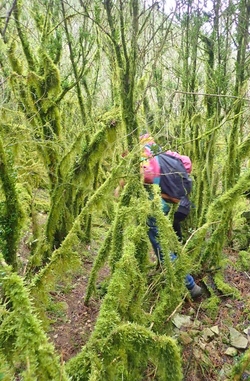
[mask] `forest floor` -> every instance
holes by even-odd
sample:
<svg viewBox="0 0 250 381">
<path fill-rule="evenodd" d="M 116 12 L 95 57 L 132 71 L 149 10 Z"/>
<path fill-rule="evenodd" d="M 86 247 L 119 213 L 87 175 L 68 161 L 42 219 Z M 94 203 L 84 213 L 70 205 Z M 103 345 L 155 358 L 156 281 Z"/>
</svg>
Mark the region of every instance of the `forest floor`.
<svg viewBox="0 0 250 381">
<path fill-rule="evenodd" d="M 219 301 L 219 307 L 214 316 L 204 306 L 210 294 L 202 281 L 202 275 L 198 281 L 204 288 L 204 295 L 197 300 L 193 301 L 189 298 L 185 298 L 176 313 L 177 323 L 173 321 L 173 331 L 180 345 L 182 356 L 184 381 L 224 381 L 229 380 L 229 374 L 234 364 L 238 362 L 249 346 L 250 320 L 250 275 L 245 271 L 239 271 L 233 264 L 236 260 L 236 253 L 229 250 L 227 254 L 230 258 L 230 264 L 224 269 L 224 278 L 227 283 L 238 290 L 240 297 L 235 298 L 231 295 L 225 296 L 216 291 Z M 98 288 L 98 294 L 92 297 L 87 307 L 84 303 L 88 278 L 97 249 L 94 244 L 85 248 L 85 255 L 84 265 L 79 274 L 74 276 L 73 284 L 68 285 L 63 284 L 51 295 L 53 302 L 49 315 L 51 320 L 50 331 L 50 337 L 63 361 L 67 361 L 79 352 L 90 336 L 94 328 L 102 298 L 102 287 Z M 243 348 L 235 348 L 230 341 L 234 340 L 230 335 L 230 328 L 234 328 L 243 336 Z M 102 286 L 102 281 L 108 276 L 108 269 L 104 268 L 99 275 L 98 283 Z M 154 369 L 149 369 L 144 381 L 157 380 L 154 376 Z M 250 373 L 246 370 L 240 380 L 250 380 Z M 244 336 L 247 341 L 246 345 L 244 341 Z M 242 343 L 237 346 L 242 347 Z"/>
</svg>

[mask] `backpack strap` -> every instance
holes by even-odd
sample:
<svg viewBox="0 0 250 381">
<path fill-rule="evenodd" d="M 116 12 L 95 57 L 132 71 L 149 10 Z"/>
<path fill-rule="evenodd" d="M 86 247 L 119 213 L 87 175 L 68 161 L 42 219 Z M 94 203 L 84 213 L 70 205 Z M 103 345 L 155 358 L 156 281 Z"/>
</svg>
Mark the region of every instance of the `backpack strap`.
<svg viewBox="0 0 250 381">
<path fill-rule="evenodd" d="M 169 202 L 174 203 L 176 204 L 180 202 L 180 199 L 172 197 L 165 193 L 161 193 L 161 197 L 165 200 Z"/>
</svg>

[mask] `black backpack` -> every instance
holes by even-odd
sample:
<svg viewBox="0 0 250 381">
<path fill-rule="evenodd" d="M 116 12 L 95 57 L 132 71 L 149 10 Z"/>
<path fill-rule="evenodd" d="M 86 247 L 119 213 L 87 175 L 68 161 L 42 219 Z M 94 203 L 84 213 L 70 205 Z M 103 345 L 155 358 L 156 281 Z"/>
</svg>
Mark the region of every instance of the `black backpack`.
<svg viewBox="0 0 250 381">
<path fill-rule="evenodd" d="M 192 189 L 192 180 L 185 168 L 181 160 L 165 153 L 161 153 L 158 155 L 158 159 L 160 167 L 160 186 L 163 198 L 169 201 L 175 202 L 179 202 L 182 197 L 189 195 Z"/>
</svg>

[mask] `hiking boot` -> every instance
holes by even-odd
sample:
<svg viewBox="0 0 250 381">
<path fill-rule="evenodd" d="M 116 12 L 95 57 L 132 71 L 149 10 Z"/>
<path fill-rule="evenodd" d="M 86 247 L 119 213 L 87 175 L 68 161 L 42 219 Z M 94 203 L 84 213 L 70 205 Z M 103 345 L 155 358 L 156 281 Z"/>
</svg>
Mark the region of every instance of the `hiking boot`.
<svg viewBox="0 0 250 381">
<path fill-rule="evenodd" d="M 195 284 L 193 288 L 190 290 L 190 294 L 193 299 L 195 299 L 201 296 L 203 292 L 201 287 L 196 284 Z"/>
</svg>

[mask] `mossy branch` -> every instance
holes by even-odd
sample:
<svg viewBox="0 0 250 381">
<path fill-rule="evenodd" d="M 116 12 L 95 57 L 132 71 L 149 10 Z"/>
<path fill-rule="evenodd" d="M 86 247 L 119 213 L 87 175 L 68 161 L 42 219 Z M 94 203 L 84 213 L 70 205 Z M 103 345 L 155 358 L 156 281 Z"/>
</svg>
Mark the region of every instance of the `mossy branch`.
<svg viewBox="0 0 250 381">
<path fill-rule="evenodd" d="M 86 204 L 82 209 L 81 212 L 75 220 L 71 229 L 58 249 L 53 252 L 50 261 L 35 277 L 31 285 L 31 292 L 35 301 L 37 301 L 39 308 L 39 301 L 46 297 L 49 291 L 53 289 L 56 281 L 63 272 L 65 276 L 67 270 L 72 268 L 73 265 L 79 264 L 79 258 L 77 253 L 73 251 L 79 242 L 78 232 L 81 230 L 81 226 L 86 213 L 90 213 L 97 208 L 104 202 L 106 196 L 110 193 L 110 189 L 114 189 L 114 185 L 119 177 L 121 177 L 121 173 L 124 166 L 124 162 L 121 162 L 112 172 L 110 176 L 106 180 L 89 199 Z M 40 306 L 44 308 L 45 306 L 40 304 Z"/>
<path fill-rule="evenodd" d="M 80 147 L 82 143 L 83 133 L 79 133 L 70 148 L 65 154 L 58 165 L 56 180 L 58 181 L 54 185 L 53 191 L 51 197 L 51 205 L 47 222 L 46 227 L 46 238 L 49 246 L 53 247 L 54 243 L 55 233 L 60 223 L 60 220 L 63 216 L 67 201 L 70 193 L 71 197 L 76 192 L 74 182 L 70 181 L 71 174 L 71 169 L 73 165 L 73 161 L 79 151 Z M 75 216 L 72 215 L 72 220 Z"/>
<path fill-rule="evenodd" d="M 5 150 L 3 144 L 1 137 L 0 139 L 0 178 L 2 185 L 2 189 L 4 194 L 5 200 L 1 209 L 0 214 L 0 224 L 1 230 L 0 239 L 1 247 L 6 261 L 10 266 L 11 264 L 16 271 L 17 266 L 16 257 L 17 246 L 20 235 L 22 215 L 21 208 L 19 204 L 16 188 L 15 178 L 14 171 L 10 162 L 8 162 Z"/>
<path fill-rule="evenodd" d="M 120 260 L 117 264 L 109 285 L 108 290 L 101 307 L 98 319 L 96 323 L 95 329 L 89 341 L 80 353 L 74 358 L 70 360 L 67 366 L 68 371 L 73 380 L 87 380 L 92 379 L 113 381 L 122 376 L 122 372 L 127 375 L 127 380 L 140 380 L 147 365 L 147 361 L 153 361 L 158 367 L 159 380 L 181 380 L 181 362 L 178 348 L 174 340 L 165 336 L 158 336 L 144 326 L 147 322 L 141 307 L 142 296 L 145 289 L 145 284 L 138 268 L 138 264 L 135 257 L 135 245 L 131 237 L 136 238 L 137 234 L 133 235 L 134 228 L 131 225 L 127 230 L 125 239 L 124 252 Z M 129 321 L 129 323 L 124 324 L 123 321 Z"/>
<path fill-rule="evenodd" d="M 230 212 L 237 201 L 242 194 L 249 189 L 250 175 L 250 169 L 241 175 L 235 185 L 216 199 L 214 201 L 209 207 L 207 213 L 206 218 L 206 222 L 209 224 L 217 222 L 216 226 L 212 232 L 208 241 L 207 242 L 205 250 L 201 257 L 202 262 L 209 262 L 212 264 L 218 265 L 220 261 L 221 252 L 226 239 L 226 235 L 229 225 L 231 213 Z"/>
<path fill-rule="evenodd" d="M 207 220 L 211 220 L 211 217 L 216 214 L 220 214 L 220 213 L 223 208 L 227 208 L 238 200 L 238 197 L 242 195 L 249 188 L 250 174 L 250 170 L 246 170 L 248 171 L 242 173 L 242 174 L 235 185 L 230 189 L 215 200 L 208 209 Z"/>
<path fill-rule="evenodd" d="M 87 372 L 84 366 L 80 369 L 75 365 L 73 359 L 69 372 L 72 376 L 73 381 L 79 380 L 86 381 L 91 379 L 107 381 L 114 381 L 122 378 L 126 375 L 126 381 L 143 380 L 143 372 L 146 370 L 148 362 L 152 362 L 156 367 L 156 373 L 159 381 L 178 381 L 182 380 L 181 360 L 179 348 L 173 338 L 163 335 L 157 335 L 148 329 L 135 323 L 126 323 L 121 325 L 112 331 L 106 340 L 103 340 L 98 356 L 93 354 L 88 356 L 87 354 L 82 358 L 83 364 L 90 366 Z"/>
<path fill-rule="evenodd" d="M 146 370 L 148 361 L 152 361 L 155 365 L 157 370 L 156 373 L 158 377 L 159 381 L 178 381 L 182 380 L 181 360 L 179 349 L 175 341 L 171 337 L 157 335 L 148 329 L 135 323 L 128 323 L 120 326 L 112 332 L 105 344 L 103 354 L 104 358 L 103 375 L 107 381 L 108 379 L 104 372 L 107 370 L 109 379 L 116 380 L 118 375 L 122 375 L 124 371 L 128 374 L 128 380 L 143 380 L 143 370 Z M 127 371 L 122 369 L 121 364 L 128 367 Z M 114 368 L 114 362 L 116 365 Z"/>
<path fill-rule="evenodd" d="M 95 259 L 89 278 L 88 284 L 87 286 L 85 300 L 84 298 L 85 305 L 88 305 L 89 300 L 95 289 L 95 283 L 97 276 L 98 272 L 103 266 L 107 260 L 108 259 L 108 255 L 110 248 L 112 238 L 112 234 L 113 230 L 111 226 L 103 243 Z"/>
<path fill-rule="evenodd" d="M 238 155 L 241 160 L 249 156 L 250 148 L 250 135 L 248 135 L 244 141 L 238 146 Z"/>
<path fill-rule="evenodd" d="M 84 71 L 83 70 L 80 76 L 79 73 L 79 69 L 78 71 L 76 60 L 77 62 L 78 57 L 76 58 L 74 53 L 73 44 L 72 45 L 73 38 L 70 34 L 68 26 L 68 21 L 66 17 L 65 7 L 63 1 L 61 1 L 62 12 L 63 16 L 63 20 L 65 29 L 66 37 L 70 55 L 70 59 L 74 76 L 77 94 L 78 101 L 79 105 L 83 124 L 86 124 L 87 118 L 86 106 L 84 100 L 83 94 L 81 89 L 80 80 L 84 73 Z"/>
<path fill-rule="evenodd" d="M 145 257 L 147 257 L 147 243 L 145 242 L 146 232 L 146 221 L 148 210 L 147 194 L 145 192 L 141 182 L 137 182 L 138 179 L 131 177 L 122 192 L 120 201 L 116 208 L 116 216 L 107 234 L 105 241 L 100 249 L 91 272 L 90 279 L 88 285 L 85 301 L 87 303 L 94 289 L 94 283 L 96 278 L 97 272 L 108 259 L 111 267 L 111 272 L 113 272 L 123 253 L 127 231 L 129 226 L 132 226 L 133 232 L 130 232 L 130 236 L 129 240 L 134 239 L 136 246 L 135 253 L 139 266 L 142 266 L 146 262 Z M 142 199 L 135 197 L 141 194 Z"/>
<path fill-rule="evenodd" d="M 176 234 L 173 230 L 172 223 L 169 216 L 165 216 L 162 210 L 161 198 L 160 195 L 155 192 L 151 210 L 151 215 L 156 218 L 156 222 L 158 230 L 159 240 L 164 260 L 161 264 L 162 269 L 161 280 L 161 286 L 158 291 L 158 300 L 151 314 L 151 320 L 153 324 L 152 326 L 155 332 L 162 332 L 166 319 L 166 315 L 170 314 L 176 307 L 180 301 L 184 290 L 185 281 L 185 277 L 190 269 L 192 268 L 192 261 L 188 258 L 185 250 L 178 241 Z M 176 254 L 177 256 L 176 260 L 171 259 L 171 255 Z"/>
<path fill-rule="evenodd" d="M 68 380 L 68 379 L 59 358 L 56 356 L 55 351 L 42 329 L 41 324 L 34 310 L 29 293 L 21 277 L 11 271 L 11 267 L 8 267 L 0 254 L 0 269 L 2 288 L 6 299 L 9 301 L 10 315 L 6 315 L 9 327 L 5 324 L 5 317 L 3 317 L 0 327 L 0 346 L 3 348 L 9 363 L 17 369 L 20 367 L 20 374 L 24 380 L 35 380 L 40 381 L 55 380 Z"/>
<path fill-rule="evenodd" d="M 104 124 L 101 121 L 99 124 L 99 129 L 93 137 L 91 141 L 84 147 L 81 155 L 76 164 L 74 171 L 74 180 L 76 180 L 78 176 L 85 175 L 86 170 L 89 177 L 94 166 L 97 162 L 102 161 L 106 158 L 108 153 L 110 153 L 107 146 L 107 141 L 112 148 L 116 140 L 117 135 L 116 122 L 110 120 Z"/>
<path fill-rule="evenodd" d="M 22 7 L 22 1 L 20 0 L 16 0 L 14 8 L 14 12 L 13 12 L 16 25 L 18 33 L 19 39 L 20 39 L 23 51 L 28 63 L 30 71 L 35 71 L 36 67 L 36 63 L 34 58 L 32 54 L 27 35 L 24 32 L 24 30 L 21 25 L 20 18 L 20 10 Z"/>
<path fill-rule="evenodd" d="M 117 248 L 118 252 L 107 292 L 102 304 L 96 325 L 88 343 L 84 346 L 81 353 L 69 361 L 67 369 L 73 380 L 80 380 L 99 379 L 112 381 L 126 374 L 127 380 L 140 380 L 147 367 L 147 362 L 152 361 L 158 369 L 157 374 L 160 380 L 181 380 L 181 368 L 178 348 L 173 340 L 164 336 L 158 336 L 147 328 L 151 322 L 151 316 L 145 314 L 142 308 L 142 303 L 145 292 L 145 274 L 141 272 L 140 267 L 142 260 L 136 249 L 140 240 L 145 240 L 146 232 L 146 219 L 148 212 L 148 200 L 146 196 L 146 205 L 139 205 L 136 209 L 134 204 L 138 205 L 139 187 L 135 187 L 137 191 L 132 187 L 133 181 L 127 185 L 122 198 L 126 205 L 120 205 L 117 214 L 122 214 L 123 244 Z M 141 221 L 137 216 L 141 216 L 142 208 L 145 208 Z M 138 223 L 139 219 L 144 225 L 143 229 Z M 166 365 L 166 355 L 171 365 Z M 147 257 L 147 250 L 142 254 Z M 123 324 L 124 320 L 129 324 Z"/>
<path fill-rule="evenodd" d="M 46 228 L 46 238 L 50 247 L 53 247 L 55 243 L 54 240 L 56 231 L 59 227 L 61 219 L 64 218 L 65 211 L 68 210 L 68 205 L 73 205 L 78 191 L 83 189 L 82 199 L 87 196 L 93 191 L 93 184 L 97 173 L 95 166 L 101 165 L 110 152 L 107 148 L 107 140 L 111 145 L 115 142 L 117 131 L 116 124 L 105 123 L 105 124 L 101 123 L 98 131 L 93 137 L 91 141 L 83 150 L 79 159 L 73 162 L 82 144 L 82 134 L 78 135 L 70 150 L 65 154 L 58 166 L 57 175 L 57 181 L 54 187 L 51 199 L 51 206 Z M 73 213 L 71 216 L 72 220 L 78 216 Z M 71 226 L 71 221 L 68 221 L 69 229 Z M 58 242 L 57 245 L 62 242 Z"/>
<path fill-rule="evenodd" d="M 213 278 L 217 289 L 223 293 L 223 295 L 229 296 L 229 295 L 237 299 L 241 299 L 241 295 L 239 290 L 235 287 L 231 286 L 227 283 L 225 281 L 221 272 L 216 272 Z"/>
<path fill-rule="evenodd" d="M 134 255 L 134 246 L 132 242 L 129 242 L 126 251 L 117 265 L 114 273 L 110 281 L 106 296 L 103 301 L 95 327 L 89 341 L 79 354 L 68 363 L 69 374 L 73 376 L 73 380 L 82 379 L 89 379 L 82 376 L 85 374 L 89 374 L 90 369 L 97 358 L 97 354 L 102 347 L 108 335 L 119 325 L 120 325 L 123 319 L 127 320 L 132 318 L 132 316 L 128 317 L 130 306 L 137 301 L 140 303 L 142 292 L 138 292 L 143 282 L 139 273 Z M 137 310 L 133 317 L 136 320 L 141 318 L 140 308 L 137 308 Z"/>
</svg>

